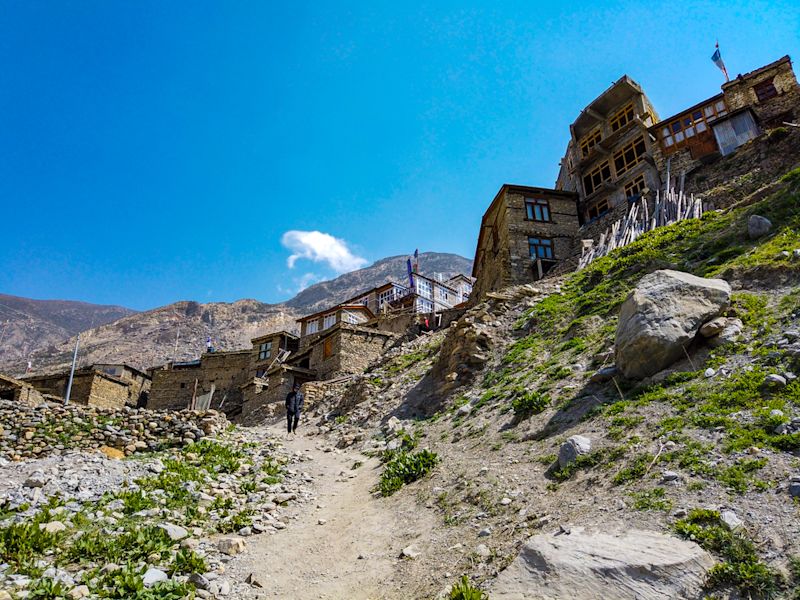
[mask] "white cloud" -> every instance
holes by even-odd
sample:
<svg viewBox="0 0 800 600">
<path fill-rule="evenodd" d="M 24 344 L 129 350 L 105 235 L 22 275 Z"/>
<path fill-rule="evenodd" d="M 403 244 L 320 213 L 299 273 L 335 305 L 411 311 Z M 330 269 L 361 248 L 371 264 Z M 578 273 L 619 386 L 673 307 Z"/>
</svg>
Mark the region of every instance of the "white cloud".
<svg viewBox="0 0 800 600">
<path fill-rule="evenodd" d="M 299 259 L 306 259 L 319 263 L 325 263 L 337 273 L 344 273 L 358 269 L 367 265 L 368 261 L 362 257 L 355 255 L 348 246 L 346 241 L 319 231 L 304 231 L 292 230 L 283 233 L 281 244 L 292 252 L 287 261 L 288 268 L 293 268 Z M 307 279 L 310 273 L 302 277 Z"/>
</svg>

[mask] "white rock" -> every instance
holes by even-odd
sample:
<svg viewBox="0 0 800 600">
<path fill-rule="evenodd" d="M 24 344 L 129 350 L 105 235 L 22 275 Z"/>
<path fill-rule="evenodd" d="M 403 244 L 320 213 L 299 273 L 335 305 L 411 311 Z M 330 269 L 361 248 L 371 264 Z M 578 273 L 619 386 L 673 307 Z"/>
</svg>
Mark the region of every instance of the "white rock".
<svg viewBox="0 0 800 600">
<path fill-rule="evenodd" d="M 725 510 L 720 513 L 720 519 L 732 530 L 742 527 L 744 523 L 733 510 Z"/>
<path fill-rule="evenodd" d="M 568 535 L 541 534 L 531 537 L 523 547 L 519 557 L 497 577 L 488 593 L 493 600 L 556 600 L 577 598 L 657 600 L 700 597 L 707 571 L 714 563 L 714 559 L 696 544 L 667 534 L 632 529 L 618 534 L 606 533 L 590 533 L 576 528 Z"/>
<path fill-rule="evenodd" d="M 180 526 L 170 523 L 162 523 L 157 526 L 164 530 L 172 541 L 179 541 L 185 538 L 189 535 L 188 531 L 184 528 Z"/>
<path fill-rule="evenodd" d="M 145 587 L 150 587 L 154 586 L 157 582 L 164 582 L 169 580 L 168 574 L 154 567 L 149 567 L 142 577 L 142 580 Z"/>
<path fill-rule="evenodd" d="M 591 452 L 591 440 L 587 437 L 579 435 L 574 435 L 567 439 L 560 447 L 558 457 L 559 466 L 562 468 L 577 459 L 581 455 Z"/>
<path fill-rule="evenodd" d="M 706 369 L 704 373 L 704 377 L 709 378 L 713 377 L 716 373 L 716 371 L 712 368 L 710 367 Z"/>
<path fill-rule="evenodd" d="M 52 521 L 47 523 L 43 523 L 39 525 L 40 529 L 52 534 L 61 532 L 66 530 L 68 528 L 62 522 L 58 521 Z"/>
<path fill-rule="evenodd" d="M 420 549 L 416 545 L 412 544 L 403 549 L 400 556 L 413 559 L 419 556 L 421 553 Z"/>
<path fill-rule="evenodd" d="M 782 387 L 786 385 L 787 381 L 783 376 L 776 374 L 768 374 L 765 379 L 765 383 L 769 385 L 774 385 Z"/>
<path fill-rule="evenodd" d="M 475 549 L 475 554 L 482 558 L 487 558 L 491 556 L 491 552 L 489 548 L 484 544 L 479 544 Z"/>
</svg>

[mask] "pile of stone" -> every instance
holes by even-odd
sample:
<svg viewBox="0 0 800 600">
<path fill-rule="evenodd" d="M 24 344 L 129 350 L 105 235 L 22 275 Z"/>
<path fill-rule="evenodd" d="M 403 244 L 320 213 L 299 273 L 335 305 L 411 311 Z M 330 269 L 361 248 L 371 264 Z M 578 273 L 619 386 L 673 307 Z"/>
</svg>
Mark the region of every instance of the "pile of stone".
<svg viewBox="0 0 800 600">
<path fill-rule="evenodd" d="M 216 411 L 183 411 L 167 413 L 131 408 L 115 409 L 45 403 L 32 407 L 0 399 L 0 458 L 7 460 L 19 460 L 63 453 L 75 449 L 89 450 L 98 449 L 110 456 L 119 458 L 138 452 L 185 445 L 222 431 L 228 424 L 226 417 Z"/>
</svg>

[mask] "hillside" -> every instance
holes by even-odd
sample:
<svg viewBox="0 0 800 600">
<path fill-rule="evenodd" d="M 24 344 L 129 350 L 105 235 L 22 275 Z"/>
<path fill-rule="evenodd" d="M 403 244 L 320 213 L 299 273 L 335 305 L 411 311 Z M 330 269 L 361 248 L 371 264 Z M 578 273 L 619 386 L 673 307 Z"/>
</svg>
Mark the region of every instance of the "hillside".
<svg viewBox="0 0 800 600">
<path fill-rule="evenodd" d="M 95 326 L 99 326 L 136 313 L 136 311 L 118 306 L 97 305 L 83 302 L 55 300 L 37 300 L 8 295 L 0 293 L 0 369 L 5 365 L 22 365 L 23 370 L 29 355 L 38 349 L 56 344 L 71 336 Z"/>
<path fill-rule="evenodd" d="M 664 585 L 696 580 L 704 589 L 640 597 L 794 598 L 800 582 L 800 514 L 795 496 L 800 494 L 800 387 L 794 377 L 800 367 L 800 252 L 800 170 L 796 170 L 732 208 L 658 230 L 566 277 L 508 290 L 471 309 L 455 328 L 420 338 L 389 354 L 349 389 L 333 389 L 315 412 L 321 431 L 329 431 L 338 446 L 368 449 L 405 448 L 406 469 L 423 459 L 420 448 L 435 454 L 430 475 L 379 500 L 407 513 L 414 505 L 422 522 L 434 515 L 439 524 L 431 535 L 411 527 L 419 558 L 400 567 L 407 597 L 432 598 L 463 572 L 494 599 L 559 595 L 556 578 L 544 587 L 516 558 L 526 542 L 538 548 L 561 536 L 577 536 L 574 543 L 589 548 L 599 533 L 660 532 L 669 540 L 694 539 L 711 556 L 703 569 L 685 564 Z M 739 337 L 715 349 L 698 341 L 687 349 L 684 358 L 650 378 L 635 381 L 605 368 L 614 364 L 614 341 L 620 305 L 646 274 L 665 268 L 726 280 L 734 290 L 727 316 L 744 323 Z M 620 549 L 618 571 L 606 571 L 604 597 L 627 597 L 613 582 L 636 571 Z M 563 562 L 552 575 L 577 586 L 590 579 L 586 564 Z M 563 467 L 558 460 L 568 439 L 578 435 L 590 440 L 591 447 Z M 763 215 L 775 224 L 768 236 L 753 241 L 748 238 L 748 218 Z M 524 588 L 529 595 L 515 595 L 512 590 Z"/>
<path fill-rule="evenodd" d="M 90 319 L 74 317 L 68 321 L 66 308 L 61 310 L 62 320 L 72 328 L 59 328 L 37 317 L 13 313 L 20 326 L 10 327 L 0 359 L 0 372 L 19 375 L 24 372 L 28 359 L 32 361 L 35 372 L 48 372 L 66 368 L 70 363 L 75 342 L 74 335 L 79 331 L 84 332 L 81 338 L 80 365 L 104 362 L 123 362 L 142 369 L 174 359 L 181 360 L 194 359 L 205 350 L 206 339 L 210 336 L 218 350 L 230 350 L 248 347 L 252 337 L 280 329 L 295 330 L 297 318 L 346 299 L 385 282 L 390 277 L 403 281 L 406 273 L 405 257 L 399 256 L 379 260 L 371 266 L 310 287 L 285 303 L 271 305 L 250 299 L 227 303 L 201 303 L 184 301 L 139 313 L 115 307 L 95 307 L 97 318 L 103 315 L 108 317 L 102 325 L 89 329 Z M 425 274 L 442 273 L 446 276 L 471 272 L 471 261 L 457 255 L 440 253 L 422 253 L 420 257 L 420 271 Z M 51 301 L 48 306 L 69 305 L 92 307 L 81 303 Z M 17 306 L 40 302 L 17 299 Z M 55 307 L 48 313 L 40 307 L 41 314 L 56 314 Z M 112 308 L 119 310 L 111 320 Z"/>
</svg>

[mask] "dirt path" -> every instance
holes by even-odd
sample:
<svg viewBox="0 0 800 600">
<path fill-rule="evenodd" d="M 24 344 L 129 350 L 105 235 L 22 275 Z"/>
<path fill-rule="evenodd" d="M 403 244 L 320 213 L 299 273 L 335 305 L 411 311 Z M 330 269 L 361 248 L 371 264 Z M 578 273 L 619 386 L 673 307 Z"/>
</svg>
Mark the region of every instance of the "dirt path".
<svg viewBox="0 0 800 600">
<path fill-rule="evenodd" d="M 380 467 L 379 460 L 366 458 L 358 452 L 325 452 L 323 448 L 329 444 L 321 437 L 299 437 L 286 442 L 287 448 L 311 455 L 314 460 L 289 467 L 309 473 L 314 479 L 311 487 L 316 499 L 307 503 L 287 520 L 288 528 L 273 535 L 248 538 L 248 549 L 231 567 L 242 578 L 252 571 L 265 583 L 264 589 L 254 591 L 252 597 L 273 597 L 300 600 L 378 600 L 402 597 L 402 582 L 396 581 L 397 569 L 402 561 L 399 557 L 401 549 L 413 541 L 417 531 L 425 531 L 428 525 L 423 518 L 408 524 L 403 513 L 391 508 L 388 501 L 374 498 L 370 491 L 377 484 Z M 356 460 L 365 462 L 360 468 L 351 469 Z M 277 427 L 270 432 L 278 435 Z"/>
</svg>

